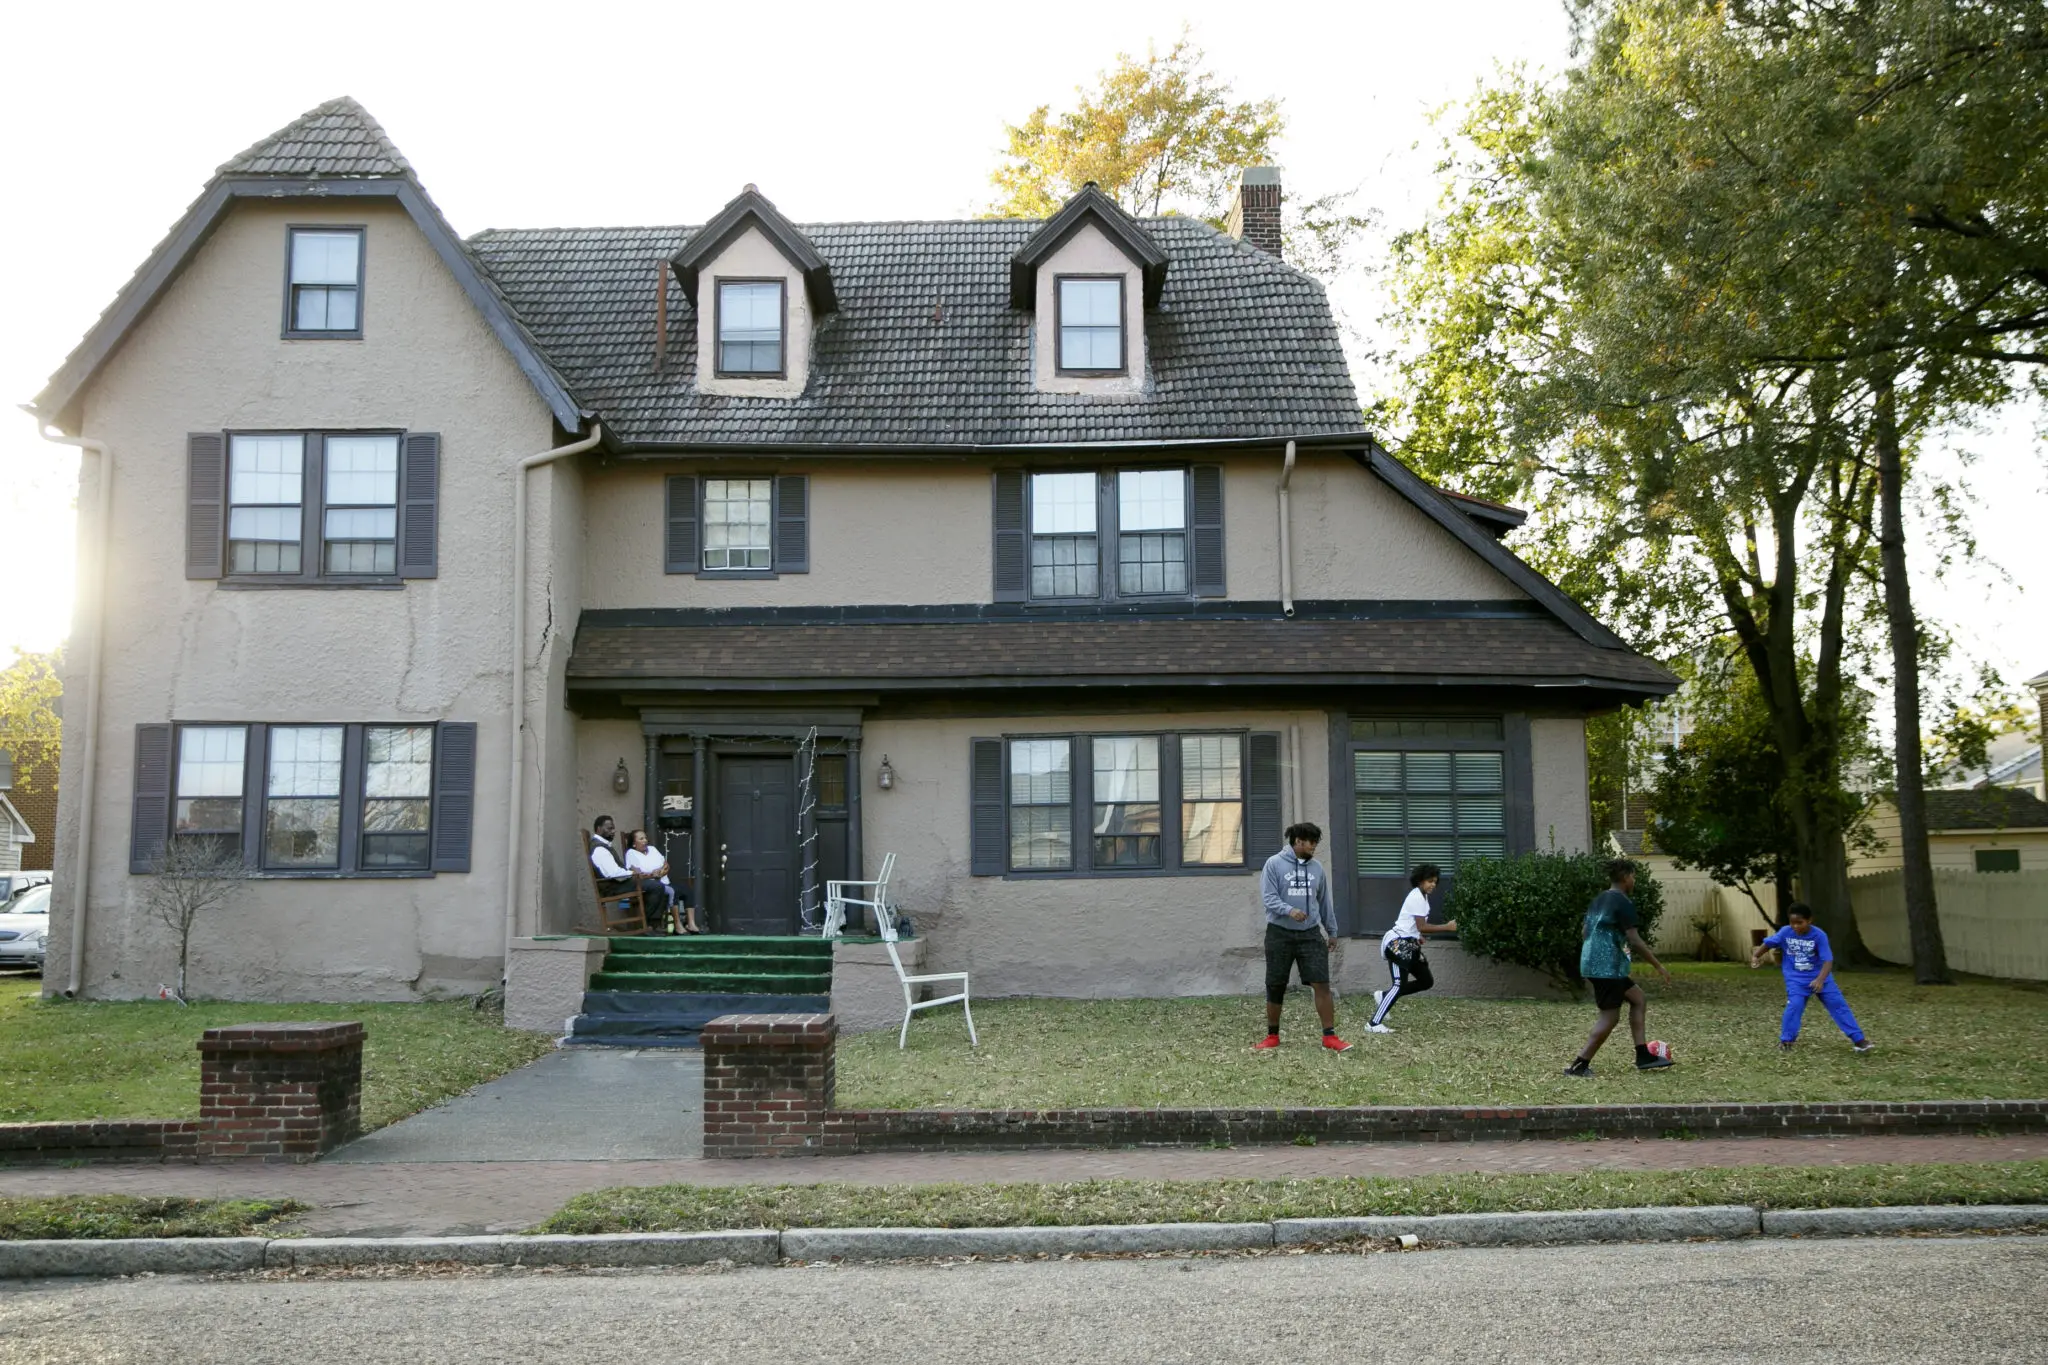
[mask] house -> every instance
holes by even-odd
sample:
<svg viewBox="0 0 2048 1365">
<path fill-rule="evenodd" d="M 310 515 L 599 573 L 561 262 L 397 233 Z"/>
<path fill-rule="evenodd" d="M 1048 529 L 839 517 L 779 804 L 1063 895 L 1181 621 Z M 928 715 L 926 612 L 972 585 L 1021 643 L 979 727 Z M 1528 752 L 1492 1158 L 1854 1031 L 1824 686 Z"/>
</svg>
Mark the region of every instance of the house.
<svg viewBox="0 0 2048 1365">
<path fill-rule="evenodd" d="M 11 833 L 0 833 L 0 871 L 26 870 L 47 871 L 51 868 L 53 842 L 49 835 L 56 821 L 58 766 L 53 746 L 37 742 L 24 742 L 0 751 L 0 797 L 11 814 L 0 816 L 9 826 Z"/>
<path fill-rule="evenodd" d="M 23 870 L 29 866 L 36 851 L 36 833 L 26 814 L 15 803 L 16 790 L 15 759 L 11 752 L 0 750 L 0 873 L 9 873 Z"/>
<path fill-rule="evenodd" d="M 1988 873 L 2048 870 L 2048 804 L 2025 788 L 1980 786 L 1966 789 L 1938 789 L 1925 792 L 1930 860 L 1933 868 Z M 1903 866 L 1897 807 L 1884 797 L 1871 807 L 1868 830 L 1881 847 L 1878 853 L 1854 857 L 1850 873 L 1856 876 Z"/>
<path fill-rule="evenodd" d="M 703 226 L 489 231 L 459 239 L 379 125 L 349 99 L 325 104 L 226 163 L 34 403 L 54 438 L 86 442 L 81 559 L 107 554 L 104 587 L 83 594 L 66 694 L 100 699 L 67 712 L 51 988 L 131 996 L 155 982 L 165 948 L 136 914 L 135 889 L 168 839 L 231 840 L 259 877 L 194 940 L 200 990 L 245 998 L 400 998 L 495 985 L 513 941 L 592 920 L 579 830 L 602 812 L 650 829 L 725 933 L 792 934 L 817 908 L 821 883 L 898 856 L 897 894 L 932 954 L 987 993 L 1154 994 L 1242 990 L 1258 951 L 1255 872 L 1294 819 L 1323 823 L 1344 926 L 1366 934 L 1389 922 L 1411 865 L 1589 845 L 1583 718 L 1674 685 L 1499 542 L 1519 513 L 1431 488 L 1361 429 L 1359 405 L 1321 287 L 1280 260 L 1278 174 L 1247 171 L 1232 236 L 1183 218 L 1135 220 L 1090 187 L 1047 220 L 793 224 L 752 185 Z"/>
</svg>

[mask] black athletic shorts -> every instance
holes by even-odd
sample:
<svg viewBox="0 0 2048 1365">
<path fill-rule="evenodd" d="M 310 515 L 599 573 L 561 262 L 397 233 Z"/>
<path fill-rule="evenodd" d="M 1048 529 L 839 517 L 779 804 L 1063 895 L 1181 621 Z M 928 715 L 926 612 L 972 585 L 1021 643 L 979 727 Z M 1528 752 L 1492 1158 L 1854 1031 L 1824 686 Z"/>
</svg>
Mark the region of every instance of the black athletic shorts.
<svg viewBox="0 0 2048 1365">
<path fill-rule="evenodd" d="M 1632 978 L 1585 978 L 1593 989 L 1596 1006 L 1601 1011 L 1620 1009 L 1626 1004 L 1626 994 L 1633 985 Z"/>
<path fill-rule="evenodd" d="M 1294 968 L 1298 963 L 1300 980 L 1303 985 L 1327 984 L 1329 980 L 1329 960 L 1328 947 L 1321 929 L 1290 930 L 1268 923 L 1265 934 L 1266 982 L 1269 1000 L 1278 998 L 1277 993 L 1284 993 Z"/>
</svg>

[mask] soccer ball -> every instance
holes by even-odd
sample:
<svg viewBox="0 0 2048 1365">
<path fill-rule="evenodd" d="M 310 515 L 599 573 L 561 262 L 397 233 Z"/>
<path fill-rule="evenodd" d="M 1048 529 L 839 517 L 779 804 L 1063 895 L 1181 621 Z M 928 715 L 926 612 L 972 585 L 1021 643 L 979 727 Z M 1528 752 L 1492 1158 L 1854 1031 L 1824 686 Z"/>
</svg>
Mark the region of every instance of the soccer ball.
<svg viewBox="0 0 2048 1365">
<path fill-rule="evenodd" d="M 1649 1053 L 1656 1057 L 1667 1060 L 1671 1059 L 1672 1051 L 1669 1044 L 1660 1040 L 1653 1040 L 1646 1044 Z"/>
</svg>

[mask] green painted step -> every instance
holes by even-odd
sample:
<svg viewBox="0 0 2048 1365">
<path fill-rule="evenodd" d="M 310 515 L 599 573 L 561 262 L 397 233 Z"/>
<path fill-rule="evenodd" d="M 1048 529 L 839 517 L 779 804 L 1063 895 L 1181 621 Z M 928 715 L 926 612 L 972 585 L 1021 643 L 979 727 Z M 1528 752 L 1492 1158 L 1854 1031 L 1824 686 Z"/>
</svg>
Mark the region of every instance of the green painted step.
<svg viewBox="0 0 2048 1365">
<path fill-rule="evenodd" d="M 600 971 L 591 978 L 590 991 L 623 991 L 798 995 L 829 994 L 831 981 L 830 972 L 798 974 L 715 973 L 689 971 L 667 972 Z"/>
<path fill-rule="evenodd" d="M 779 957 L 805 957 L 829 961 L 833 951 L 831 942 L 815 938 L 720 935 L 692 935 L 688 936 L 625 936 L 612 938 L 608 945 L 608 952 L 669 956 L 736 955 Z"/>
<path fill-rule="evenodd" d="M 616 972 L 655 972 L 726 973 L 752 975 L 830 975 L 831 960 L 812 956 L 721 954 L 641 954 L 612 952 L 606 956 L 601 970 Z"/>
</svg>

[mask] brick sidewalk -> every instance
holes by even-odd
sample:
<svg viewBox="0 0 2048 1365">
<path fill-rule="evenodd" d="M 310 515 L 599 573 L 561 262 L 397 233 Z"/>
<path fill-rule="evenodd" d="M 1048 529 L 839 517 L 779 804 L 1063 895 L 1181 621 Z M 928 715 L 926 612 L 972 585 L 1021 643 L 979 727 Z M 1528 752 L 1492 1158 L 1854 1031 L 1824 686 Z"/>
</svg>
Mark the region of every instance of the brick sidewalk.
<svg viewBox="0 0 2048 1365">
<path fill-rule="evenodd" d="M 118 1165 L 0 1169 L 0 1194 L 117 1194 L 294 1197 L 316 1207 L 301 1225 L 314 1235 L 438 1235 L 517 1231 L 541 1220 L 577 1193 L 615 1185 L 851 1182 L 877 1184 L 1145 1179 L 1257 1178 L 1688 1169 L 1772 1164 L 1824 1166 L 1890 1162 L 1941 1164 L 2048 1158 L 2048 1135 L 1940 1136 L 1844 1138 L 1722 1138 L 1693 1141 L 1640 1141 L 1378 1144 L 1316 1147 L 1170 1148 L 1082 1151 L 897 1154 L 744 1161 L 505 1162 L 258 1165 Z"/>
</svg>

